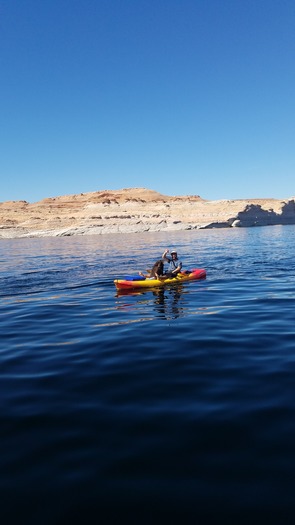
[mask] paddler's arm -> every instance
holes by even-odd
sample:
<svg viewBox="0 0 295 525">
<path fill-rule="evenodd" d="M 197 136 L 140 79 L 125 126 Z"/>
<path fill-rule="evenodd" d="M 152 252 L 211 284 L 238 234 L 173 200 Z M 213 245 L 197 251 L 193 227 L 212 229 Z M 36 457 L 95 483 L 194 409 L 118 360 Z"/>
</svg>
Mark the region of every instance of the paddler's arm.
<svg viewBox="0 0 295 525">
<path fill-rule="evenodd" d="M 162 259 L 164 259 L 168 261 L 171 260 L 167 257 L 167 253 L 169 253 L 169 249 L 166 249 L 163 254 L 162 257 Z"/>
</svg>

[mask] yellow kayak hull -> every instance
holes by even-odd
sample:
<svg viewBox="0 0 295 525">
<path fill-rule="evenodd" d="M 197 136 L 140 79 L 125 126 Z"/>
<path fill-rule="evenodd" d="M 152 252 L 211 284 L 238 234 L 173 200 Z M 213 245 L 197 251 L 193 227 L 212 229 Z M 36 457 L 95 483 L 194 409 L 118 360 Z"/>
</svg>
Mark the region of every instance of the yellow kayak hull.
<svg viewBox="0 0 295 525">
<path fill-rule="evenodd" d="M 159 280 L 154 278 L 152 279 L 135 280 L 131 279 L 115 279 L 114 282 L 115 285 L 118 290 L 125 290 L 132 289 L 162 287 L 168 284 L 176 284 L 188 281 L 204 279 L 206 278 L 206 270 L 202 268 L 200 269 L 194 269 L 189 272 L 182 272 L 178 274 L 175 278 L 171 278 L 163 279 Z"/>
</svg>

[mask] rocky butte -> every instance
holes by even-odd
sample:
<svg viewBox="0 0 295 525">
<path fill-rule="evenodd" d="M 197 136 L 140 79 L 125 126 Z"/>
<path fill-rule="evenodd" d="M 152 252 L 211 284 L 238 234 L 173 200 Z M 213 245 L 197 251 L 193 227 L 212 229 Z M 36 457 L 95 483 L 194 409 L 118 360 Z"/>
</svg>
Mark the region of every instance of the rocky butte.
<svg viewBox="0 0 295 525">
<path fill-rule="evenodd" d="M 141 188 L 128 188 L 119 190 L 109 190 L 48 198 L 35 203 L 29 203 L 25 201 L 9 201 L 0 203 L 0 238 L 38 237 L 120 233 L 172 230 L 188 230 L 210 228 L 246 227 L 285 224 L 295 224 L 295 206 L 294 197 L 285 200 L 267 199 L 248 199 L 207 201 L 196 195 L 186 196 L 167 196 L 152 190 Z"/>
</svg>

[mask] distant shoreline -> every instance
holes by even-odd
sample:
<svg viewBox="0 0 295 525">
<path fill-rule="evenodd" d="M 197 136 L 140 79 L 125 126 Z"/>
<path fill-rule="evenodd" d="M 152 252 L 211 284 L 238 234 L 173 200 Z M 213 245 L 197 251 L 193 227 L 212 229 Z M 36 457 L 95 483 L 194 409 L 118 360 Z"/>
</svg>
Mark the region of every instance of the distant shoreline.
<svg viewBox="0 0 295 525">
<path fill-rule="evenodd" d="M 46 237 L 52 236 L 103 235 L 113 233 L 138 233 L 148 231 L 170 231 L 215 228 L 248 227 L 281 224 L 295 224 L 295 203 L 293 198 L 283 200 L 269 199 L 252 199 L 207 201 L 197 195 L 185 196 L 167 196 L 146 188 L 127 188 L 120 190 L 109 190 L 50 198 L 31 204 L 25 201 L 9 201 L 0 203 L 0 239 Z"/>
</svg>

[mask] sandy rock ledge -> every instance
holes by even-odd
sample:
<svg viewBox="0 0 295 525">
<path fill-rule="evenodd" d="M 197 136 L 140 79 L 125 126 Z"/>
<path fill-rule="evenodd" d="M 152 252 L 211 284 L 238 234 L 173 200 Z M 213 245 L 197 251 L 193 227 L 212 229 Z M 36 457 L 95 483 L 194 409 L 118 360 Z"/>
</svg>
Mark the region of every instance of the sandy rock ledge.
<svg viewBox="0 0 295 525">
<path fill-rule="evenodd" d="M 285 200 L 267 199 L 256 199 L 207 201 L 196 195 L 175 197 L 163 195 L 152 190 L 141 188 L 128 188 L 120 190 L 100 191 L 76 195 L 71 195 L 45 199 L 36 203 L 29 203 L 25 201 L 9 201 L 0 203 L 0 239 L 9 238 L 63 236 L 158 231 L 186 230 L 208 228 L 246 227 L 283 224 L 295 224 L 295 206 L 294 197 Z"/>
</svg>

